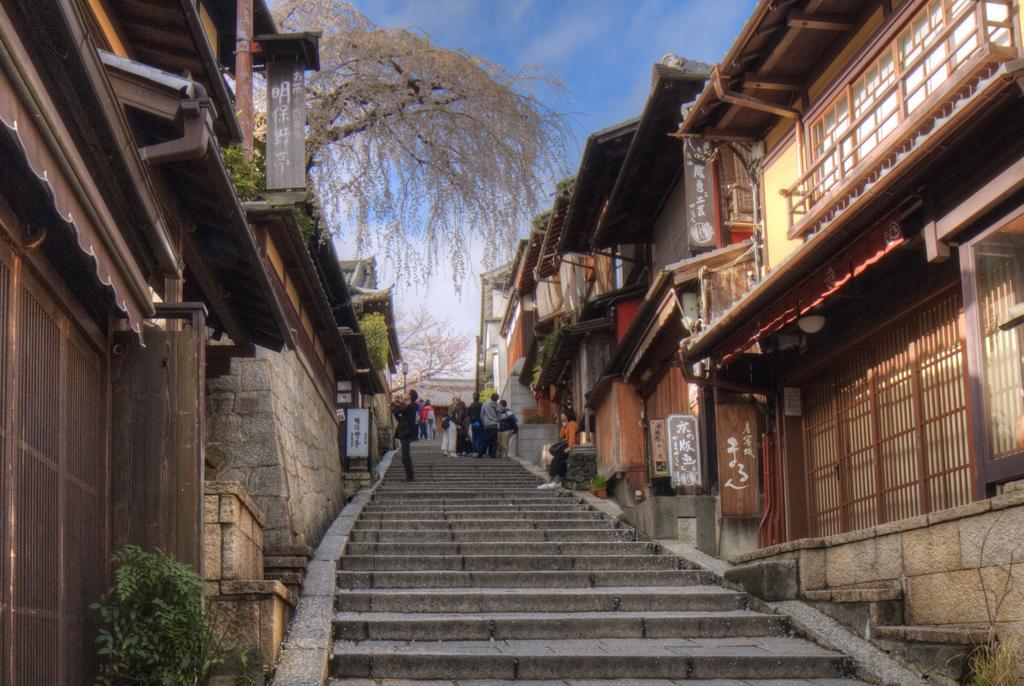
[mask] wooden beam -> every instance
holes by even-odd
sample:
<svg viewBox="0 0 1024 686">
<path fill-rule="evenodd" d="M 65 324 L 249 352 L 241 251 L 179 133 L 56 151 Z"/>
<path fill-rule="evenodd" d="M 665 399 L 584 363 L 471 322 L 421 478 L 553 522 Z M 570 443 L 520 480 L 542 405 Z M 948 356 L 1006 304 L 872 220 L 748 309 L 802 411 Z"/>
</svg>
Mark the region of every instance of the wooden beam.
<svg viewBox="0 0 1024 686">
<path fill-rule="evenodd" d="M 751 72 L 747 72 L 743 79 L 743 87 L 764 90 L 773 90 L 797 92 L 803 89 L 803 83 L 801 79 L 792 77 L 778 76 L 767 74 L 760 74 Z"/>
<path fill-rule="evenodd" d="M 789 107 L 731 91 L 716 69 L 713 69 L 711 79 L 714 89 L 720 100 L 735 105 L 794 119 L 799 115 L 798 111 Z"/>
<path fill-rule="evenodd" d="M 194 276 L 207 299 L 213 312 L 224 328 L 229 337 L 236 343 L 248 343 L 249 339 L 243 327 L 235 315 L 233 306 L 229 302 L 229 294 L 222 292 L 218 279 L 212 273 L 194 245 L 195 235 L 187 231 L 184 235 L 184 256 L 186 264 Z"/>
<path fill-rule="evenodd" d="M 679 138 L 694 138 L 702 140 L 710 140 L 751 143 L 757 140 L 758 135 L 738 129 L 729 129 L 709 128 L 704 130 L 699 134 L 686 134 L 679 136 L 672 134 L 668 135 Z"/>
<path fill-rule="evenodd" d="M 972 194 L 944 215 L 936 220 L 935 232 L 937 240 L 947 240 L 979 218 L 989 210 L 1019 190 L 1024 187 L 1024 158 L 1021 158 Z"/>
<path fill-rule="evenodd" d="M 790 28 L 839 32 L 846 32 L 854 30 L 857 26 L 855 18 L 851 15 L 821 12 L 813 13 L 796 10 L 791 10 L 787 17 L 787 23 Z"/>
</svg>

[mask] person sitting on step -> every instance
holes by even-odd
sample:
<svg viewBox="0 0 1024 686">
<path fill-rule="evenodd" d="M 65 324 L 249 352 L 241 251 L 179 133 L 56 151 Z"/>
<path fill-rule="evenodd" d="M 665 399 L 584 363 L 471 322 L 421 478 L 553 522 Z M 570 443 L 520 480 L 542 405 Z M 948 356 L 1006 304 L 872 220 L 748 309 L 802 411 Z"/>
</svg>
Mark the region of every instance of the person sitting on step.
<svg viewBox="0 0 1024 686">
<path fill-rule="evenodd" d="M 575 413 L 572 409 L 566 408 L 561 415 L 560 441 L 551 447 L 550 451 L 553 458 L 548 470 L 549 478 L 544 484 L 540 485 L 537 489 L 551 489 L 559 486 L 566 475 L 568 464 L 567 465 L 569 451 L 578 444 L 578 426 Z"/>
</svg>

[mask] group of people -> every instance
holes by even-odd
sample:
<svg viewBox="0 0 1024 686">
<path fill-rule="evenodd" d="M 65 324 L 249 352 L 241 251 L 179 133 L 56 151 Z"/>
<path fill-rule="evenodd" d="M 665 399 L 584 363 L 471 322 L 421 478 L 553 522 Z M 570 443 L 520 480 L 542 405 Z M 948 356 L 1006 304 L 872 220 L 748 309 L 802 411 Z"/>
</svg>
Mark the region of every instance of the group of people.
<svg viewBox="0 0 1024 686">
<path fill-rule="evenodd" d="M 489 400 L 482 403 L 478 393 L 474 393 L 471 404 L 467 406 L 461 399 L 455 398 L 448 413 L 442 419 L 441 449 L 445 455 L 452 457 L 508 457 L 509 446 L 512 436 L 518 433 L 518 420 L 505 401 L 496 393 L 492 393 Z"/>
<path fill-rule="evenodd" d="M 448 413 L 441 419 L 441 450 L 448 456 L 484 458 L 508 457 L 510 440 L 518 431 L 518 419 L 498 393 L 492 393 L 489 400 L 481 402 L 478 393 L 474 393 L 472 403 L 468 406 L 459 398 L 454 399 Z M 418 438 L 431 439 L 435 437 L 435 411 L 429 400 L 420 401 L 416 390 L 411 390 L 406 398 L 397 395 L 392 404 L 392 411 L 398 422 L 395 434 L 400 443 L 407 483 L 415 480 L 410 451 L 410 443 Z"/>
</svg>

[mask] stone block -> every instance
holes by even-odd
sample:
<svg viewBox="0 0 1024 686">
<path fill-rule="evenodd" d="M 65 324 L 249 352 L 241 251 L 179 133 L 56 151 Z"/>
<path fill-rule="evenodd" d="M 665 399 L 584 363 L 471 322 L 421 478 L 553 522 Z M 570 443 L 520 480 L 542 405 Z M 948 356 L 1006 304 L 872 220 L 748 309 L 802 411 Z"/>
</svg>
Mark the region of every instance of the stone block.
<svg viewBox="0 0 1024 686">
<path fill-rule="evenodd" d="M 226 524 L 238 524 L 242 513 L 242 506 L 238 498 L 226 494 L 220 497 L 220 505 L 219 522 Z"/>
<path fill-rule="evenodd" d="M 965 518 L 984 513 L 991 509 L 990 501 L 986 499 L 965 504 L 961 506 L 933 512 L 928 515 L 929 524 L 933 524 Z"/>
<path fill-rule="evenodd" d="M 958 522 L 952 521 L 904 532 L 902 536 L 904 572 L 908 577 L 938 572 L 956 570 L 961 568 L 960 526 Z"/>
<path fill-rule="evenodd" d="M 988 600 L 988 607 L 995 621 L 1002 623 L 1019 623 L 1024 621 L 1024 564 L 991 566 L 981 570 L 982 583 Z"/>
<path fill-rule="evenodd" d="M 203 501 L 203 523 L 215 523 L 219 521 L 219 497 L 216 495 L 204 494 Z"/>
<path fill-rule="evenodd" d="M 988 621 L 984 594 L 981 583 L 981 577 L 976 570 L 963 570 L 951 572 L 942 572 L 907 578 L 906 606 L 908 623 L 914 625 L 978 623 Z"/>
<path fill-rule="evenodd" d="M 826 559 L 826 551 L 822 548 L 810 548 L 798 550 L 799 583 L 801 592 L 825 588 L 827 584 Z"/>
<path fill-rule="evenodd" d="M 959 527 L 962 567 L 968 569 L 985 566 L 1024 562 L 1024 508 L 1013 508 L 989 512 L 982 515 L 959 521 Z"/>
<path fill-rule="evenodd" d="M 899 534 L 876 538 L 872 538 L 826 549 L 826 571 L 827 585 L 831 587 L 850 586 L 867 582 L 900 578 L 902 571 L 902 548 Z"/>
<path fill-rule="evenodd" d="M 257 359 L 238 360 L 239 365 L 238 390 L 245 391 L 267 391 L 271 389 L 271 375 L 267 364 L 264 358 L 255 358 Z"/>
<path fill-rule="evenodd" d="M 693 546 L 697 545 L 698 532 L 697 521 L 696 517 L 677 517 L 678 540 L 682 543 Z"/>
<path fill-rule="evenodd" d="M 263 574 L 262 563 L 262 552 L 257 548 L 249 537 L 245 536 L 239 527 L 224 525 L 222 529 L 222 579 L 239 580 L 261 579 Z"/>
<path fill-rule="evenodd" d="M 273 406 L 270 392 L 263 390 L 256 391 L 239 391 L 234 396 L 233 410 L 236 414 L 241 415 L 271 414 L 273 411 Z"/>
<path fill-rule="evenodd" d="M 203 569 L 204 579 L 215 580 L 222 578 L 222 554 L 221 525 L 215 521 L 211 523 L 203 523 Z"/>
<path fill-rule="evenodd" d="M 796 560 L 764 560 L 730 568 L 725 573 L 724 578 L 739 585 L 746 591 L 763 600 L 772 601 L 793 600 L 799 596 L 799 575 Z"/>
<path fill-rule="evenodd" d="M 1017 488 L 1007 491 L 990 499 L 991 510 L 999 510 L 1020 506 L 1024 506 L 1024 489 Z"/>
</svg>

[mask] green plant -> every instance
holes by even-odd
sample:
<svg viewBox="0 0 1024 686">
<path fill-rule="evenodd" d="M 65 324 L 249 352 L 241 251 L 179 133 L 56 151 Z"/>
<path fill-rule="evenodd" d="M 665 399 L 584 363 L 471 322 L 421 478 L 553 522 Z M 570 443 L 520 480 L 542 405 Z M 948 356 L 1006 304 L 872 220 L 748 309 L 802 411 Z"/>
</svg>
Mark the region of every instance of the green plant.
<svg viewBox="0 0 1024 686">
<path fill-rule="evenodd" d="M 541 373 L 545 364 L 557 348 L 561 335 L 561 329 L 555 329 L 544 336 L 538 344 L 538 352 L 532 375 L 531 383 L 531 387 L 536 388 L 539 381 Z"/>
<path fill-rule="evenodd" d="M 147 552 L 135 546 L 126 546 L 114 554 L 113 562 L 116 567 L 113 587 L 91 608 L 98 610 L 104 625 L 96 641 L 101 662 L 96 685 L 111 686 L 130 683 L 151 686 L 199 686 L 207 683 L 214 668 L 224 663 L 233 653 L 215 627 L 215 618 L 204 595 L 205 583 L 192 568 L 167 555 Z M 241 686 L 252 682 L 247 656 L 241 653 L 239 659 L 242 669 L 234 681 Z"/>
<path fill-rule="evenodd" d="M 971 677 L 970 686 L 1017 686 L 1024 675 L 1021 657 L 1010 642 L 997 640 L 993 638 L 989 642 L 978 647 L 968 658 L 968 667 Z"/>
<path fill-rule="evenodd" d="M 486 402 L 490 400 L 491 396 L 497 392 L 496 388 L 488 386 L 479 391 L 479 396 L 480 402 Z"/>
<path fill-rule="evenodd" d="M 598 474 L 592 478 L 590 486 L 592 490 L 599 490 L 607 487 L 608 481 L 607 477 L 603 475 Z"/>
<path fill-rule="evenodd" d="M 370 313 L 360 319 L 360 329 L 364 336 L 369 350 L 371 364 L 376 371 L 386 368 L 388 363 L 389 343 L 387 321 L 382 313 Z"/>
<path fill-rule="evenodd" d="M 317 235 L 317 222 L 303 207 L 294 207 L 293 212 L 299 232 L 307 244 Z"/>
<path fill-rule="evenodd" d="M 222 150 L 223 159 L 240 200 L 257 200 L 266 188 L 266 179 L 265 168 L 262 156 L 258 150 L 254 151 L 252 157 L 247 159 L 243 148 L 237 144 L 232 144 Z"/>
</svg>

